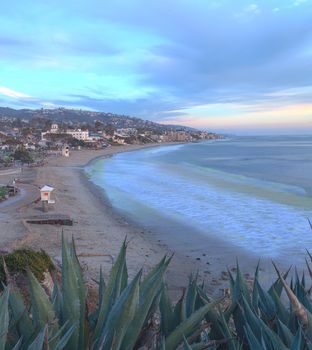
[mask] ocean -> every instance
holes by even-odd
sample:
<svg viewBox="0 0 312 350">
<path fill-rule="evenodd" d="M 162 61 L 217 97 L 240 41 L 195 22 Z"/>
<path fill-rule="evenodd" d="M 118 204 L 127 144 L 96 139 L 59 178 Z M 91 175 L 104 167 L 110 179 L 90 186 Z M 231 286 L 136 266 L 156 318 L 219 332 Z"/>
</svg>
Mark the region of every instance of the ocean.
<svg viewBox="0 0 312 350">
<path fill-rule="evenodd" d="M 191 144 L 162 146 L 117 154 L 110 158 L 97 160 L 85 169 L 91 181 L 103 189 L 114 207 L 130 219 L 147 229 L 161 231 L 171 244 L 185 244 L 193 240 L 200 246 L 205 246 L 205 242 L 219 241 L 219 245 L 231 246 L 258 258 L 271 259 L 289 264 L 303 264 L 307 249 L 312 251 L 312 232 L 307 218 L 312 218 L 312 137 L 242 137 Z"/>
</svg>

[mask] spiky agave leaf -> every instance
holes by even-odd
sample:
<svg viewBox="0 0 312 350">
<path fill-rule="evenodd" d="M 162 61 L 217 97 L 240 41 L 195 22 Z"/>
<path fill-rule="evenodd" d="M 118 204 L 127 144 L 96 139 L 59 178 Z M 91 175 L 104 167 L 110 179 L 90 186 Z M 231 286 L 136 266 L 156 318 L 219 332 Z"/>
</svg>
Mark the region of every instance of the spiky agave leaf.
<svg viewBox="0 0 312 350">
<path fill-rule="evenodd" d="M 112 268 L 109 279 L 104 291 L 103 297 L 98 313 L 98 317 L 94 333 L 94 340 L 98 339 L 101 335 L 103 331 L 109 312 L 117 299 L 121 293 L 121 289 L 124 284 L 125 276 L 126 272 L 126 252 L 127 246 L 126 239 L 123 243 L 116 261 Z"/>
<path fill-rule="evenodd" d="M 298 327 L 297 333 L 296 334 L 291 345 L 291 346 L 290 350 L 302 350 L 304 346 L 303 340 L 301 327 Z"/>
<path fill-rule="evenodd" d="M 246 280 L 241 271 L 237 260 L 236 267 L 236 277 L 234 287 L 235 292 L 234 299 L 239 302 L 242 295 L 248 303 L 251 304 L 251 297 Z"/>
<path fill-rule="evenodd" d="M 42 350 L 45 342 L 46 335 L 47 335 L 48 328 L 47 324 L 39 333 L 33 342 L 28 346 L 28 350 Z"/>
<path fill-rule="evenodd" d="M 242 323 L 241 327 L 244 328 L 247 324 L 256 338 L 257 338 L 258 342 L 261 342 L 262 334 L 262 320 L 255 314 L 250 305 L 245 299 L 243 295 L 242 297 L 239 305 L 239 309 L 241 310 L 243 320 Z M 238 334 L 242 341 L 244 341 L 244 336 L 241 338 L 239 334 Z M 245 332 L 244 330 L 244 334 L 245 336 Z"/>
<path fill-rule="evenodd" d="M 120 296 L 116 301 L 109 313 L 105 327 L 98 342 L 94 345 L 96 349 L 105 349 L 118 350 L 120 349 L 126 333 L 130 325 L 133 320 L 139 304 L 139 285 L 142 272 L 141 270 L 135 277 L 129 285 L 123 291 Z"/>
<path fill-rule="evenodd" d="M 58 327 L 55 314 L 51 303 L 46 293 L 36 278 L 30 270 L 28 270 L 27 273 L 32 309 L 33 320 L 35 327 L 39 329 L 43 327 L 47 324 L 51 325 L 54 330 L 57 331 Z"/>
<path fill-rule="evenodd" d="M 189 317 L 195 310 L 196 301 L 198 294 L 198 292 L 196 286 L 197 286 L 198 274 L 196 274 L 194 278 L 192 275 L 189 279 L 189 282 L 185 298 L 186 317 Z"/>
<path fill-rule="evenodd" d="M 22 342 L 23 338 L 20 338 L 13 348 L 11 349 L 14 350 L 18 350 L 22 349 Z"/>
<path fill-rule="evenodd" d="M 256 270 L 254 276 L 253 284 L 252 295 L 252 304 L 253 308 L 257 313 L 258 309 L 258 298 L 259 300 L 258 283 L 259 273 L 260 265 L 260 261 L 258 261 L 256 268 Z"/>
<path fill-rule="evenodd" d="M 274 290 L 276 294 L 280 299 L 282 292 L 283 288 L 283 284 L 279 277 L 278 277 L 276 281 L 273 283 L 268 292 L 272 297 L 273 292 Z M 282 275 L 285 281 L 292 267 L 291 265 L 286 272 Z"/>
<path fill-rule="evenodd" d="M 173 307 L 170 298 L 169 299 L 168 289 L 167 285 L 164 283 L 163 285 L 161 297 L 160 301 L 159 306 L 161 317 L 161 329 L 164 336 L 166 336 L 173 330 L 174 324 L 174 318 Z"/>
<path fill-rule="evenodd" d="M 49 343 L 50 348 L 54 350 L 61 350 L 65 348 L 74 331 L 75 331 L 76 325 L 72 325 L 72 326 L 68 328 L 68 329 L 63 335 L 56 338 L 50 340 Z M 57 339 L 56 343 L 54 345 L 54 340 L 55 340 Z M 53 340 L 53 344 L 52 342 Z"/>
<path fill-rule="evenodd" d="M 305 290 L 304 281 L 304 276 L 301 281 L 296 270 L 295 282 L 293 287 L 293 291 L 296 296 L 302 305 L 311 313 L 312 313 L 312 306 L 307 296 L 307 291 Z"/>
<path fill-rule="evenodd" d="M 250 349 L 255 350 L 264 350 L 263 345 L 255 335 L 250 327 L 247 322 L 247 324 L 244 327 L 244 329 L 248 344 L 249 344 Z"/>
<path fill-rule="evenodd" d="M 197 325 L 202 321 L 206 314 L 210 310 L 220 303 L 220 300 L 218 300 L 206 305 L 196 311 L 192 314 L 180 324 L 176 328 L 171 334 L 167 337 L 165 342 L 167 350 L 175 350 L 183 340 L 183 336 L 188 337 L 192 332 Z"/>
<path fill-rule="evenodd" d="M 251 304 L 251 294 L 248 288 L 247 282 L 240 269 L 239 265 L 237 260 L 236 267 L 236 278 L 234 278 L 230 271 L 229 271 L 231 290 L 231 305 L 225 313 L 225 319 L 228 320 L 232 314 L 234 322 L 236 331 L 238 335 L 239 339 L 244 339 L 245 335 L 245 332 L 243 327 L 244 323 L 244 317 L 241 309 L 239 305 L 243 297 L 247 301 L 250 306 Z"/>
<path fill-rule="evenodd" d="M 52 301 L 53 309 L 58 319 L 61 320 L 63 319 L 62 311 L 63 309 L 63 304 L 62 306 L 63 301 L 61 289 L 59 284 L 55 279 L 54 281 L 52 295 L 51 297 Z"/>
<path fill-rule="evenodd" d="M 278 319 L 277 320 L 277 332 L 280 338 L 287 347 L 290 347 L 292 343 L 294 337 L 292 333 L 289 328 Z"/>
<path fill-rule="evenodd" d="M 271 293 L 272 298 L 275 304 L 276 311 L 278 319 L 286 325 L 289 325 L 290 319 L 290 313 L 286 308 L 282 302 L 280 297 L 277 294 L 274 288 Z"/>
<path fill-rule="evenodd" d="M 185 297 L 186 289 L 183 289 L 182 294 L 182 295 L 174 307 L 173 314 L 173 329 L 174 329 L 180 324 L 186 320 L 186 314 L 185 301 Z"/>
<path fill-rule="evenodd" d="M 270 321 L 274 319 L 276 315 L 277 310 L 274 301 L 270 295 L 270 294 L 263 290 L 257 279 L 255 282 L 256 283 L 259 297 L 259 305 L 263 314 L 266 316 L 267 321 Z"/>
<path fill-rule="evenodd" d="M 8 307 L 9 299 L 9 289 L 5 288 L 1 296 L 0 297 L 0 350 L 4 350 L 5 348 L 6 340 L 8 331 L 9 323 L 9 311 Z"/>
<path fill-rule="evenodd" d="M 16 329 L 19 335 L 23 340 L 23 342 L 27 344 L 27 341 L 33 336 L 35 332 L 35 328 L 28 314 L 28 311 L 26 307 L 22 296 L 19 291 L 14 289 L 15 290 L 10 290 L 9 297 L 9 305 L 12 317 L 12 318 L 16 324 Z"/>
<path fill-rule="evenodd" d="M 85 341 L 85 323 L 84 325 L 85 317 L 85 287 L 82 278 L 82 274 L 79 263 L 74 250 L 74 247 L 69 248 L 63 234 L 62 237 L 62 318 L 62 325 L 68 320 L 71 325 L 78 321 L 78 324 L 67 344 L 65 349 L 85 349 L 86 346 Z"/>
<path fill-rule="evenodd" d="M 81 349 L 83 349 L 87 346 L 89 333 L 88 335 L 89 330 L 86 326 L 86 316 L 87 318 L 86 309 L 86 287 L 84 282 L 83 275 L 79 260 L 77 256 L 76 248 L 75 243 L 73 236 L 72 235 L 71 245 L 69 246 L 74 268 L 76 273 L 77 282 L 80 308 L 79 329 L 79 339 L 78 341 Z"/>
<path fill-rule="evenodd" d="M 157 265 L 152 271 L 144 280 L 140 287 L 139 304 L 133 320 L 130 325 L 127 331 L 122 344 L 122 349 L 133 349 L 139 336 L 147 317 L 148 317 L 149 311 L 160 292 L 163 285 L 163 277 L 169 262 L 170 261 L 162 260 L 161 264 Z"/>
<path fill-rule="evenodd" d="M 226 341 L 227 347 L 228 350 L 239 350 L 242 348 L 241 347 L 236 337 L 234 337 L 233 332 L 230 328 L 225 318 L 223 313 L 220 310 L 220 321 L 217 323 L 220 323 L 221 332 L 223 333 L 223 339 L 227 340 Z"/>
<path fill-rule="evenodd" d="M 88 316 L 89 326 L 91 332 L 94 332 L 95 327 L 98 319 L 100 310 L 102 305 L 104 292 L 105 288 L 105 282 L 103 276 L 102 266 L 100 266 L 100 272 L 99 281 L 97 281 L 93 280 L 98 284 L 98 304 L 96 309 Z"/>
<path fill-rule="evenodd" d="M 304 327 L 308 327 L 309 321 L 309 314 L 308 312 L 300 302 L 296 296 L 286 282 L 278 269 L 274 263 L 273 262 L 274 267 L 281 282 L 291 303 L 293 310 L 293 311 L 296 315 L 301 323 Z"/>
<path fill-rule="evenodd" d="M 256 315 L 254 313 L 247 301 L 246 301 L 243 296 L 242 301 L 242 307 L 244 311 L 245 327 L 248 323 L 248 325 L 259 342 L 264 343 L 268 349 L 281 350 L 289 350 L 284 344 L 280 338 L 265 324 L 263 320 Z"/>
</svg>

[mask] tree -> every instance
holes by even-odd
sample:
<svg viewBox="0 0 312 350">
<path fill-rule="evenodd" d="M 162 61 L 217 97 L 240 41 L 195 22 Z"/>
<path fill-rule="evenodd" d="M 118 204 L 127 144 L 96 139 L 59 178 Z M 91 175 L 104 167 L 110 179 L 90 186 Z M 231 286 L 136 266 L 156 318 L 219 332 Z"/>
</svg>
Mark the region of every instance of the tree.
<svg viewBox="0 0 312 350">
<path fill-rule="evenodd" d="M 102 130 L 104 126 L 104 123 L 98 120 L 96 120 L 95 123 L 95 129 L 98 130 Z"/>
<path fill-rule="evenodd" d="M 29 163 L 33 161 L 33 160 L 29 151 L 28 151 L 23 147 L 18 147 L 13 154 L 13 158 L 22 162 L 23 163 Z"/>
<path fill-rule="evenodd" d="M 116 129 L 115 128 L 112 124 L 107 124 L 106 126 L 105 124 L 104 130 L 107 135 L 113 136 Z"/>
<path fill-rule="evenodd" d="M 70 138 L 68 141 L 68 145 L 72 147 L 76 147 L 80 146 L 82 147 L 86 146 L 86 144 L 83 140 L 79 140 L 74 138 Z"/>
</svg>

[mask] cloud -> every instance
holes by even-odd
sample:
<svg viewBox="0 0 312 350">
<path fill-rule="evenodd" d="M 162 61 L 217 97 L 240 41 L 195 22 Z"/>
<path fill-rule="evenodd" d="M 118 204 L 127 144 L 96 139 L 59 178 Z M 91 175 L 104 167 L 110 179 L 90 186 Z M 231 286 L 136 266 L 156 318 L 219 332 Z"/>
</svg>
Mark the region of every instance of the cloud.
<svg viewBox="0 0 312 350">
<path fill-rule="evenodd" d="M 32 97 L 24 93 L 17 91 L 14 90 L 3 86 L 0 86 L 0 94 L 1 94 L 5 96 L 17 99 L 27 99 L 32 98 Z"/>
<path fill-rule="evenodd" d="M 305 3 L 309 0 L 296 0 L 292 3 L 296 6 L 300 6 L 300 5 Z"/>
<path fill-rule="evenodd" d="M 261 108 L 274 108 L 291 102 L 295 105 L 307 102 L 311 92 L 312 30 L 311 23 L 312 8 L 303 5 L 303 0 L 292 1 L 274 0 L 274 7 L 269 0 L 258 2 L 224 0 L 220 1 L 150 1 L 147 7 L 143 0 L 104 2 L 100 0 L 55 2 L 51 3 L 34 0 L 34 5 L 30 7 L 18 0 L 19 12 L 13 3 L 4 3 L 1 13 L 0 58 L 2 84 L 24 92 L 27 97 L 6 94 L 8 102 L 28 106 L 41 106 L 45 103 L 121 113 L 161 121 L 169 117 L 180 116 L 201 105 L 233 106 L 238 104 L 256 112 Z"/>
<path fill-rule="evenodd" d="M 235 13 L 235 17 L 239 19 L 248 20 L 252 19 L 256 16 L 260 14 L 261 14 L 261 10 L 259 6 L 256 4 L 250 4 L 245 7 L 239 12 Z"/>
</svg>

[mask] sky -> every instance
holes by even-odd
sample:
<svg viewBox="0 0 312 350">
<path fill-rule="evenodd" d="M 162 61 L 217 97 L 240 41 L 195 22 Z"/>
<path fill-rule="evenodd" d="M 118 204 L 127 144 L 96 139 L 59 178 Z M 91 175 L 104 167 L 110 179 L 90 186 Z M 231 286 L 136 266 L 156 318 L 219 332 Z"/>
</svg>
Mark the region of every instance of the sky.
<svg viewBox="0 0 312 350">
<path fill-rule="evenodd" d="M 124 114 L 168 124 L 180 124 L 220 132 L 235 133 L 312 134 L 312 0 L 263 0 L 259 1 L 227 0 L 116 0 L 112 1 L 98 0 L 15 0 L 1 2 L 0 21 L 0 105 L 16 108 L 49 108 L 66 107 Z"/>
</svg>

